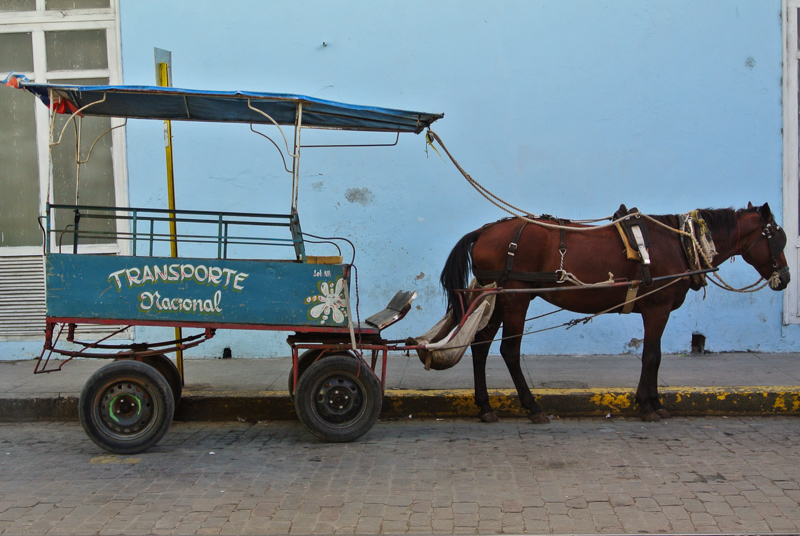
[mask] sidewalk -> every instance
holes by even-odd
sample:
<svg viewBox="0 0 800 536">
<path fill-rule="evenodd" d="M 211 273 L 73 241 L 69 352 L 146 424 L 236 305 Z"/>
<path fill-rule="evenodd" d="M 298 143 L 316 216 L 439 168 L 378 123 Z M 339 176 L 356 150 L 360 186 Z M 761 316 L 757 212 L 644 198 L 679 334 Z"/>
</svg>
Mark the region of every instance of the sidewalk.
<svg viewBox="0 0 800 536">
<path fill-rule="evenodd" d="M 659 379 L 660 392 L 665 405 L 674 415 L 711 415 L 800 414 L 800 354 L 725 353 L 698 355 L 667 355 L 663 356 Z M 274 420 L 295 418 L 293 406 L 288 397 L 287 384 L 291 366 L 291 358 L 272 359 L 191 359 L 184 362 L 185 380 L 184 393 L 175 415 L 176 420 Z M 636 415 L 634 395 L 640 372 L 640 356 L 630 354 L 606 356 L 530 356 L 523 358 L 523 368 L 533 392 L 547 413 L 559 417 L 575 416 Z M 457 366 L 445 371 L 426 371 L 416 356 L 392 355 L 388 360 L 386 394 L 383 405 L 382 419 L 417 417 L 434 418 L 453 417 L 476 418 L 477 409 L 472 400 L 473 382 L 471 360 L 467 356 Z M 103 360 L 75 360 L 66 364 L 61 371 L 34 375 L 35 361 L 0 361 L 0 421 L 77 420 L 77 401 L 84 383 L 95 370 L 107 362 Z M 502 357 L 490 357 L 487 378 L 493 405 L 499 415 L 524 415 Z"/>
</svg>

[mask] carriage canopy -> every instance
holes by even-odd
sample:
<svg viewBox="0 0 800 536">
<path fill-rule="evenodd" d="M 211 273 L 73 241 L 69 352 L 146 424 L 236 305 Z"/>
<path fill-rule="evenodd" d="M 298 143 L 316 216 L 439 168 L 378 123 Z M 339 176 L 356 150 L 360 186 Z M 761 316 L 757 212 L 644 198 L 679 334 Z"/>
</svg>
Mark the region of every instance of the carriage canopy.
<svg viewBox="0 0 800 536">
<path fill-rule="evenodd" d="M 219 91 L 180 89 L 151 86 L 95 86 L 32 83 L 23 76 L 11 74 L 5 84 L 32 92 L 50 107 L 51 94 L 59 112 L 71 113 L 80 110 L 83 115 L 136 118 L 161 120 L 248 123 L 277 123 L 281 125 L 295 125 L 298 103 L 303 105 L 302 127 L 364 131 L 407 132 L 419 133 L 444 115 L 440 114 L 347 104 L 300 95 L 242 91 Z"/>
</svg>

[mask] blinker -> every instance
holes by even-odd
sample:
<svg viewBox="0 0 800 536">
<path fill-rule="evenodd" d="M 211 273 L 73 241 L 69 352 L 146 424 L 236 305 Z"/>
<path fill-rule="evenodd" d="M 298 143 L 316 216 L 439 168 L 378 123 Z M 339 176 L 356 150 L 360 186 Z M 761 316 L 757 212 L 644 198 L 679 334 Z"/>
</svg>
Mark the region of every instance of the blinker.
<svg viewBox="0 0 800 536">
<path fill-rule="evenodd" d="M 776 256 L 780 254 L 783 251 L 787 244 L 787 236 L 784 230 L 780 226 L 776 224 L 777 229 L 775 233 L 770 235 L 767 235 L 772 253 Z M 765 231 L 769 231 L 769 225 L 765 230 Z"/>
</svg>

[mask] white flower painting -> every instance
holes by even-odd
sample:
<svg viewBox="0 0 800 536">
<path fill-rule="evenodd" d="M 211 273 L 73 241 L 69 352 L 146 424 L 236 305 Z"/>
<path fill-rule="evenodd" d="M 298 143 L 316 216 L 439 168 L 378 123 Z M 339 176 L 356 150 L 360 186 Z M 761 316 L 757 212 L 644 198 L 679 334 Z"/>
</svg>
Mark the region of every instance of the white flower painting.
<svg viewBox="0 0 800 536">
<path fill-rule="evenodd" d="M 308 313 L 310 318 L 324 324 L 331 320 L 336 324 L 340 324 L 344 322 L 346 318 L 346 304 L 344 292 L 344 278 L 338 278 L 335 283 L 329 282 L 321 282 L 318 284 L 319 294 L 306 298 L 306 303 L 311 305 Z"/>
</svg>

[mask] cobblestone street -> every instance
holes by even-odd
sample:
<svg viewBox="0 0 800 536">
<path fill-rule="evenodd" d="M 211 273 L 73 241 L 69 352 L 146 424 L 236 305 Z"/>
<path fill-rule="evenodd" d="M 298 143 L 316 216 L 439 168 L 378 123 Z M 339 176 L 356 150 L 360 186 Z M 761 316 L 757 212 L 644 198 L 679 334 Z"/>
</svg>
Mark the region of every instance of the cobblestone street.
<svg viewBox="0 0 800 536">
<path fill-rule="evenodd" d="M 78 423 L 0 424 L 0 534 L 24 534 L 431 533 L 457 534 L 476 533 L 787 533 L 800 531 L 800 420 L 791 417 L 757 418 L 678 418 L 652 425 L 633 420 L 569 419 L 538 427 L 525 420 L 506 420 L 494 426 L 466 420 L 382 422 L 356 444 L 318 443 L 298 422 L 238 423 L 174 423 L 164 440 L 148 453 L 128 457 L 107 455 L 87 439 Z"/>
</svg>

